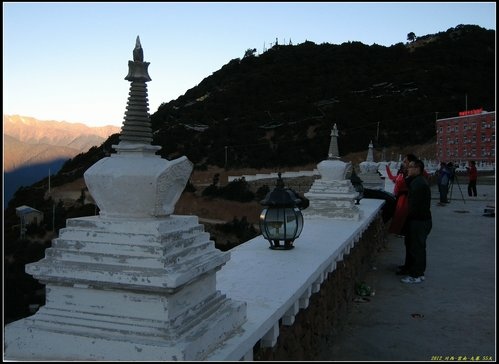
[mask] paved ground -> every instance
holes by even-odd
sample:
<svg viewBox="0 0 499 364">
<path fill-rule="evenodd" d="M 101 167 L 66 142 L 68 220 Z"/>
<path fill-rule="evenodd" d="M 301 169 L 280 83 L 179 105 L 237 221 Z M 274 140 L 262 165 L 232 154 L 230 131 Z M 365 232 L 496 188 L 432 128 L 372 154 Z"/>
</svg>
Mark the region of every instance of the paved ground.
<svg viewBox="0 0 499 364">
<path fill-rule="evenodd" d="M 375 292 L 368 302 L 356 303 L 344 321 L 344 325 L 338 332 L 332 333 L 318 360 L 331 361 L 406 361 L 457 360 L 496 360 L 496 259 L 495 218 L 483 216 L 484 208 L 488 205 L 495 205 L 495 185 L 478 185 L 478 198 L 467 197 L 466 185 L 460 184 L 464 197 L 464 202 L 459 189 L 454 188 L 451 203 L 444 207 L 437 206 L 438 198 L 436 187 L 432 188 L 433 229 L 429 236 L 427 244 L 427 266 L 425 283 L 411 285 L 400 283 L 400 276 L 395 275 L 396 266 L 403 263 L 405 250 L 402 238 L 390 235 L 383 251 L 379 253 L 373 264 L 373 268 L 365 277 L 365 281 Z"/>
</svg>

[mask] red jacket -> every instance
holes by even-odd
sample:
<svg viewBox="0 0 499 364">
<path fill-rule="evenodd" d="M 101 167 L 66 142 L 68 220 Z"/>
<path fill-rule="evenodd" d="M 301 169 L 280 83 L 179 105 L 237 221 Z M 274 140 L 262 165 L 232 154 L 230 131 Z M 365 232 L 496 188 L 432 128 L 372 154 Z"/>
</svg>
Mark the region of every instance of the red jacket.
<svg viewBox="0 0 499 364">
<path fill-rule="evenodd" d="M 394 177 L 388 165 L 386 165 L 386 171 L 388 176 L 391 181 L 395 183 L 394 190 L 393 192 L 395 196 L 397 196 L 401 193 L 407 193 L 408 189 L 407 184 L 406 186 L 405 178 L 404 174 L 400 172 L 395 176 Z"/>
<path fill-rule="evenodd" d="M 472 165 L 469 169 L 469 180 L 472 181 L 476 181 L 477 179 L 477 170 L 476 166 Z"/>
</svg>

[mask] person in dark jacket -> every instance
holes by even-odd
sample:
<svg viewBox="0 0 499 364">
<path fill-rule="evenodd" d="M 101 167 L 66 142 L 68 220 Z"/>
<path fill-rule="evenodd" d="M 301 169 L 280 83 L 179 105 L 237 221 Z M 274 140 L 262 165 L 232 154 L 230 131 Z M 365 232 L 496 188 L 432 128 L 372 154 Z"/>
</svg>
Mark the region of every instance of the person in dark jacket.
<svg viewBox="0 0 499 364">
<path fill-rule="evenodd" d="M 443 206 L 447 203 L 449 203 L 447 196 L 449 188 L 451 173 L 447 166 L 445 162 L 441 162 L 440 167 L 440 169 L 436 172 L 438 176 L 437 183 L 440 196 L 440 200 L 438 204 L 439 206 Z"/>
<path fill-rule="evenodd" d="M 408 233 L 406 221 L 408 213 L 408 202 L 407 198 L 408 192 L 408 185 L 406 180 L 408 177 L 408 172 L 407 165 L 419 159 L 414 154 L 410 153 L 404 157 L 403 164 L 404 167 L 403 172 L 403 181 L 399 181 L 399 186 L 397 191 L 400 196 L 397 202 L 397 208 L 395 213 L 399 216 L 394 218 L 390 227 L 390 232 L 393 232 L 393 226 L 398 226 L 399 234 L 404 236 L 405 256 L 404 264 L 399 266 L 396 272 L 397 275 L 405 275 L 409 274 L 409 269 L 411 258 L 409 254 L 409 245 L 410 237 Z"/>
<path fill-rule="evenodd" d="M 432 217 L 430 208 L 431 204 L 431 191 L 427 180 L 424 176 L 424 163 L 419 159 L 408 164 L 408 177 L 406 181 L 408 185 L 408 214 L 405 227 L 407 230 L 408 242 L 407 246 L 408 250 L 409 260 L 407 268 L 409 275 L 400 280 L 404 283 L 419 283 L 423 282 L 425 278 L 424 274 L 426 269 L 426 240 L 432 228 Z"/>
</svg>

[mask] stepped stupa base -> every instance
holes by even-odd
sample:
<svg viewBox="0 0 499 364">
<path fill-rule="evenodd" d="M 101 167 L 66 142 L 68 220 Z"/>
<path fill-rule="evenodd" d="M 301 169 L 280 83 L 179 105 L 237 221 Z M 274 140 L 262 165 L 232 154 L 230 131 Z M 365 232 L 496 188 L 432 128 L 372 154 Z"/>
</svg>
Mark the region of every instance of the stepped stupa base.
<svg viewBox="0 0 499 364">
<path fill-rule="evenodd" d="M 362 180 L 362 184 L 364 188 L 379 190 L 384 190 L 384 187 L 385 181 L 379 174 L 375 173 L 361 173 L 357 176 Z"/>
<path fill-rule="evenodd" d="M 361 219 L 361 212 L 359 208 L 355 203 L 355 199 L 358 195 L 353 186 L 350 180 L 332 180 L 316 179 L 310 190 L 304 195 L 310 202 L 309 207 L 304 212 L 304 217 L 309 218 L 315 216 L 319 216 L 338 219 L 357 220 Z"/>
<path fill-rule="evenodd" d="M 5 326 L 5 358 L 16 360 L 202 360 L 226 339 L 237 333 L 246 318 L 246 303 L 232 300 L 216 289 L 216 273 L 230 257 L 230 253 L 217 250 L 196 216 L 171 216 L 165 218 L 133 219 L 110 219 L 97 216 L 68 219 L 66 228 L 61 229 L 59 238 L 53 240 L 52 247 L 47 249 L 45 259 L 26 265 L 26 271 L 46 285 L 46 304 L 34 315 Z"/>
<path fill-rule="evenodd" d="M 164 337 L 160 334 L 148 336 L 134 335 L 122 329 L 96 328 L 81 326 L 86 324 L 84 319 L 79 325 L 66 324 L 62 325 L 49 322 L 35 316 L 12 323 L 6 326 L 5 331 L 6 335 L 4 359 L 46 361 L 51 360 L 74 361 L 92 361 L 96 360 L 117 361 L 191 361 L 204 360 L 208 354 L 227 338 L 227 333 L 231 333 L 239 327 L 245 318 L 245 307 L 233 302 L 226 303 L 218 306 L 214 312 L 201 318 L 199 324 L 183 335 L 174 339 Z M 110 327 L 115 326 L 109 322 Z"/>
</svg>

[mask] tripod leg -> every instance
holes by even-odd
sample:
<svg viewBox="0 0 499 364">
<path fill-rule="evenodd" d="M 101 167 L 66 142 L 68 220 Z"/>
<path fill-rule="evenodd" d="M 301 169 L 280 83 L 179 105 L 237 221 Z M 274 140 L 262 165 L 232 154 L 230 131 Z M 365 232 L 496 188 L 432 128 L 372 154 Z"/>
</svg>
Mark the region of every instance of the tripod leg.
<svg viewBox="0 0 499 364">
<path fill-rule="evenodd" d="M 464 196 L 459 183 L 457 179 L 457 176 L 455 176 L 455 179 L 461 194 L 463 202 L 465 205 L 465 201 Z"/>
</svg>

